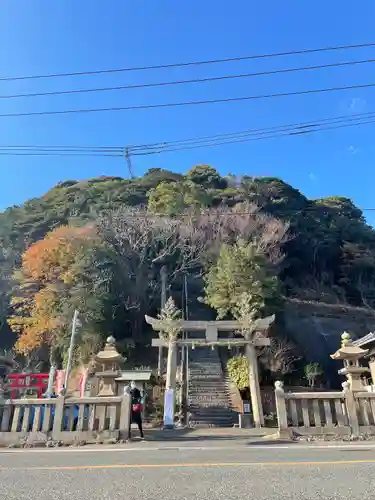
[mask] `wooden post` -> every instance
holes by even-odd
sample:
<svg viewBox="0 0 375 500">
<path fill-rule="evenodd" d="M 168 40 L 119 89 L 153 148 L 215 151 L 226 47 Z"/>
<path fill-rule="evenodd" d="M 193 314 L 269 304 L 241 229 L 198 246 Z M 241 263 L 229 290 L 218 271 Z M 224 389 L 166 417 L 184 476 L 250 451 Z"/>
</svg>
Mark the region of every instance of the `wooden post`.
<svg viewBox="0 0 375 500">
<path fill-rule="evenodd" d="M 358 417 L 356 403 L 352 389 L 351 391 L 350 383 L 347 381 L 342 383 L 344 397 L 345 399 L 345 403 L 348 419 L 351 435 L 354 438 L 359 438 L 360 434 L 360 430 Z"/>
<path fill-rule="evenodd" d="M 129 439 L 131 422 L 131 396 L 128 387 L 123 395 L 121 401 L 120 411 L 119 434 L 119 439 L 126 441 Z"/>
<path fill-rule="evenodd" d="M 251 342 L 246 345 L 246 353 L 248 361 L 249 367 L 249 385 L 251 397 L 251 401 L 254 423 L 257 428 L 264 426 L 264 418 L 261 397 L 259 380 L 258 369 L 258 362 L 254 345 Z"/>
<path fill-rule="evenodd" d="M 286 403 L 285 399 L 285 395 L 283 387 L 283 382 L 279 381 L 275 381 L 275 396 L 276 406 L 278 425 L 278 430 L 279 438 L 291 438 L 291 433 L 288 427 L 288 421 Z"/>
</svg>

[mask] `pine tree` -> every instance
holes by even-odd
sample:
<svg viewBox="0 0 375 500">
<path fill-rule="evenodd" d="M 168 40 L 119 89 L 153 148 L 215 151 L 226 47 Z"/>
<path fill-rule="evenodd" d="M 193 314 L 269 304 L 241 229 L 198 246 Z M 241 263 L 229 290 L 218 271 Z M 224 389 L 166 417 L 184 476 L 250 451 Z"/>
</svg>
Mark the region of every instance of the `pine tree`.
<svg viewBox="0 0 375 500">
<path fill-rule="evenodd" d="M 266 305 L 276 297 L 278 286 L 277 277 L 271 271 L 265 256 L 258 250 L 254 244 L 239 240 L 234 246 L 223 245 L 216 265 L 212 266 L 205 279 L 206 283 L 205 290 L 205 302 L 217 311 L 219 319 L 230 314 L 238 319 L 245 315 L 255 319 L 262 313 Z"/>
<path fill-rule="evenodd" d="M 179 336 L 181 332 L 181 328 L 174 323 L 181 319 L 181 312 L 176 306 L 174 301 L 172 297 L 169 297 L 157 318 L 163 323 L 163 330 L 161 330 L 161 334 L 164 339 L 170 342 L 175 342 Z"/>
</svg>

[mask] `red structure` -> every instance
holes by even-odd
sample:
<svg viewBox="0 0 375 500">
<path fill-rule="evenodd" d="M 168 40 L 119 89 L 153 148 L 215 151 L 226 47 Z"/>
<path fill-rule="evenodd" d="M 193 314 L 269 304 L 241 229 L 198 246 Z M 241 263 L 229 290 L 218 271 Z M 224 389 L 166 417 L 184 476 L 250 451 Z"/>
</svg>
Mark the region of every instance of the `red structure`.
<svg viewBox="0 0 375 500">
<path fill-rule="evenodd" d="M 9 373 L 8 376 L 8 380 L 9 382 L 8 387 L 10 394 L 11 399 L 21 398 L 27 390 L 30 394 L 30 395 L 41 399 L 43 393 L 46 391 L 48 384 L 49 373 L 39 373 L 35 374 L 31 373 Z"/>
</svg>

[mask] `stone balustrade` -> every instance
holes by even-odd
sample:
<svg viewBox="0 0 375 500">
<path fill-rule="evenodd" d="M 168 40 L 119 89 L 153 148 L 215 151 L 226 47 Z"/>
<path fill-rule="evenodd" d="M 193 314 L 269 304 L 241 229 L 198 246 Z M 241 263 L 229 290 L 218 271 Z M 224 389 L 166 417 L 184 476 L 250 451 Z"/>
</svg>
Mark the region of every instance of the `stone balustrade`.
<svg viewBox="0 0 375 500">
<path fill-rule="evenodd" d="M 111 440 L 127 440 L 129 436 L 129 429 L 131 410 L 131 401 L 129 393 L 122 396 L 75 398 L 64 397 L 40 399 L 24 399 L 4 401 L 0 406 L 0 446 L 15 445 L 25 441 L 49 441 L 57 443 L 68 444 L 79 442 L 93 442 Z"/>
<path fill-rule="evenodd" d="M 279 434 L 281 438 L 290 438 L 294 432 L 301 435 L 314 436 L 332 435 L 357 438 L 365 434 L 375 434 L 375 393 L 352 391 L 348 382 L 343 383 L 343 391 L 331 392 L 284 392 L 282 382 L 275 382 L 275 395 Z"/>
</svg>

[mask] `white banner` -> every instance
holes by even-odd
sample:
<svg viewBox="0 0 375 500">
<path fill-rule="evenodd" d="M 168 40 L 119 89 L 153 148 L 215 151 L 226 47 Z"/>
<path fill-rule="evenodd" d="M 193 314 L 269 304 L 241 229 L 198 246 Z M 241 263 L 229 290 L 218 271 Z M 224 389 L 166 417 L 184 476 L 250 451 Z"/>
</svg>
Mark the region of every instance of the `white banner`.
<svg viewBox="0 0 375 500">
<path fill-rule="evenodd" d="M 173 427 L 174 425 L 174 403 L 175 399 L 174 390 L 172 389 L 167 389 L 165 390 L 164 399 L 164 426 L 167 427 Z"/>
</svg>

